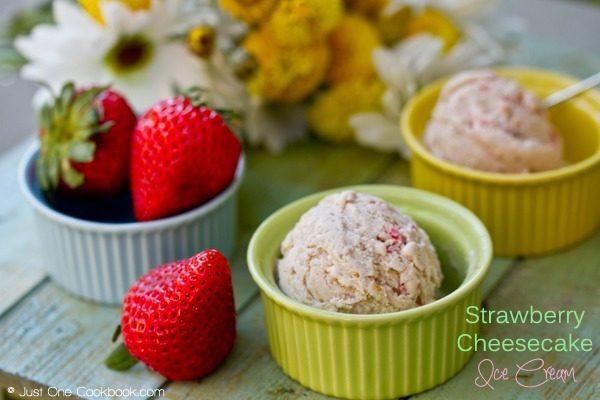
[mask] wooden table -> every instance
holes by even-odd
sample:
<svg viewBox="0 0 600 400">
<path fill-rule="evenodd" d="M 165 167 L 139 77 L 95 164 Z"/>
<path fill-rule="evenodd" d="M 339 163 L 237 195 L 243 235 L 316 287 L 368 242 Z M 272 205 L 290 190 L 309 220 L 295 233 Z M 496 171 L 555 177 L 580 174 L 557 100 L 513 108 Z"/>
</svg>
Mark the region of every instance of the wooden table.
<svg viewBox="0 0 600 400">
<path fill-rule="evenodd" d="M 270 356 L 263 321 L 263 312 L 256 286 L 252 282 L 245 265 L 245 245 L 256 226 L 274 210 L 294 199 L 319 190 L 348 185 L 373 182 L 405 185 L 409 183 L 407 163 L 392 155 L 382 155 L 350 145 L 335 146 L 307 141 L 280 155 L 270 155 L 258 150 L 248 152 L 248 175 L 241 190 L 240 245 L 233 262 L 235 294 L 238 317 L 238 338 L 232 354 L 214 374 L 198 382 L 168 382 L 139 364 L 126 374 L 104 368 L 103 360 L 113 346 L 110 340 L 121 310 L 88 303 L 70 296 L 48 279 L 35 242 L 32 212 L 18 191 L 16 183 L 17 164 L 25 148 L 24 143 L 0 158 L 0 386 L 4 388 L 0 396 L 12 397 L 8 391 L 39 388 L 45 397 L 53 397 L 57 389 L 77 392 L 78 388 L 132 388 L 138 391 L 130 398 L 205 399 L 323 398 L 286 377 Z M 590 238 L 576 247 L 552 256 L 533 259 L 496 259 L 485 287 L 487 307 L 494 309 L 528 309 L 531 304 L 540 309 L 586 309 L 586 318 L 575 334 L 600 342 L 600 232 Z M 600 358 L 597 342 L 593 352 L 587 353 L 550 353 L 544 355 L 546 362 L 561 368 L 575 367 L 577 383 L 549 383 L 536 389 L 520 389 L 513 381 L 496 383 L 495 390 L 476 388 L 474 384 L 478 361 L 489 356 L 498 366 L 510 366 L 536 357 L 531 353 L 477 353 L 465 369 L 447 383 L 414 397 L 419 399 L 518 398 L 577 399 L 600 398 Z M 582 76 L 600 70 L 600 59 L 568 49 L 557 49 L 547 44 L 528 41 L 519 54 L 518 64 L 537 65 Z M 485 327 L 482 335 L 498 337 L 556 337 L 570 334 L 568 326 L 550 327 L 543 325 L 494 325 Z M 540 377 L 533 374 L 528 379 L 532 381 Z"/>
</svg>

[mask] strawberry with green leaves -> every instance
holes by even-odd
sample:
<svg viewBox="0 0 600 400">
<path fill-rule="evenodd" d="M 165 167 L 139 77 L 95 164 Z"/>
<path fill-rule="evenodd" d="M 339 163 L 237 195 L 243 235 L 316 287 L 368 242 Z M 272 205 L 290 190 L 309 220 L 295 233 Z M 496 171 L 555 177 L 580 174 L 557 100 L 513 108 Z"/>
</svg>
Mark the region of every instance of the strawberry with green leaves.
<svg viewBox="0 0 600 400">
<path fill-rule="evenodd" d="M 131 138 L 136 122 L 136 116 L 125 99 L 115 91 L 102 87 L 94 87 L 77 90 L 73 83 L 67 83 L 53 100 L 42 107 L 39 117 L 39 132 L 41 144 L 36 169 L 39 182 L 44 192 L 53 193 L 57 190 L 64 194 L 87 197 L 107 197 L 115 195 L 128 186 Z"/>
<path fill-rule="evenodd" d="M 230 268 L 227 260 L 219 251 L 208 249 L 188 259 L 161 265 L 143 276 L 131 287 L 124 300 L 121 328 L 124 341 L 106 360 L 106 366 L 116 370 L 127 370 L 140 360 L 149 367 L 170 380 L 191 380 L 207 375 L 219 366 L 231 351 L 236 335 L 236 319 Z"/>
<path fill-rule="evenodd" d="M 205 105 L 201 98 L 201 92 L 192 90 L 187 95 L 179 95 L 156 104 L 140 117 L 132 139 L 131 186 L 135 218 L 140 221 L 157 219 L 177 214 L 198 206 L 214 197 L 226 188 L 233 180 L 241 152 L 241 144 L 228 126 L 221 114 Z"/>
</svg>

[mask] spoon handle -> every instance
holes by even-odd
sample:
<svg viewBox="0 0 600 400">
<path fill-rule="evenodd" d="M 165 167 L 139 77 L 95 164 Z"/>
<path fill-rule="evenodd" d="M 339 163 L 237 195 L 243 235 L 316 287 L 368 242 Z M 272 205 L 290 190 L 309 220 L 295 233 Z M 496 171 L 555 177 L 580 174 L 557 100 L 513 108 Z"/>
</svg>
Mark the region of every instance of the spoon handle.
<svg viewBox="0 0 600 400">
<path fill-rule="evenodd" d="M 600 72 L 599 72 L 589 77 L 563 89 L 553 93 L 542 100 L 542 104 L 545 108 L 549 108 L 561 103 L 571 98 L 600 84 Z"/>
</svg>

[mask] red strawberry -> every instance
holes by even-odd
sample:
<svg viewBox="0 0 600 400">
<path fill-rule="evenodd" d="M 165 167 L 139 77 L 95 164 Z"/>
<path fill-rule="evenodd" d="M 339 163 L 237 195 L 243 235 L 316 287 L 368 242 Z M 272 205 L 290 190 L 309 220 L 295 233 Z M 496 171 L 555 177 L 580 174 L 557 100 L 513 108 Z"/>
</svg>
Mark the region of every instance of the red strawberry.
<svg viewBox="0 0 600 400">
<path fill-rule="evenodd" d="M 156 268 L 140 278 L 130 289 L 125 297 L 121 325 L 126 349 L 120 348 L 107 359 L 107 365 L 114 369 L 126 369 L 132 365 L 123 354 L 125 350 L 152 369 L 170 380 L 189 380 L 199 378 L 212 372 L 226 357 L 232 349 L 236 334 L 236 320 L 230 270 L 226 258 L 218 251 L 210 249 L 202 252 L 188 259 L 165 264 Z"/>
<path fill-rule="evenodd" d="M 45 105 L 40 111 L 40 132 L 41 146 L 37 166 L 37 173 L 40 184 L 45 191 L 53 192 L 57 189 L 66 194 L 101 197 L 111 196 L 126 188 L 129 175 L 129 163 L 131 136 L 136 124 L 136 116 L 124 98 L 113 90 L 98 87 L 76 90 L 72 83 L 67 83 L 53 102 Z"/>
<path fill-rule="evenodd" d="M 151 108 L 139 119 L 132 141 L 131 185 L 135 217 L 140 221 L 156 219 L 180 213 L 200 205 L 215 196 L 227 187 L 233 179 L 241 151 L 241 145 L 220 115 L 215 111 L 184 96 L 179 96 L 160 102 Z"/>
</svg>

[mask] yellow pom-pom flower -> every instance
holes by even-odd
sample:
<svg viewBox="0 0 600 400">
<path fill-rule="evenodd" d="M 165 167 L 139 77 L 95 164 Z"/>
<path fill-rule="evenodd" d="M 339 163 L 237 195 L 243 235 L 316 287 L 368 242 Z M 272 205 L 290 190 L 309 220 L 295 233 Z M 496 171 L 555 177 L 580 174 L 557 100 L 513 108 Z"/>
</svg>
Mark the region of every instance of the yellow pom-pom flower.
<svg viewBox="0 0 600 400">
<path fill-rule="evenodd" d="M 380 15 L 377 25 L 381 39 L 387 45 L 392 46 L 406 36 L 407 32 L 408 24 L 412 17 L 412 11 L 410 7 L 404 6 L 390 14 L 384 14 Z"/>
<path fill-rule="evenodd" d="M 251 25 L 254 25 L 262 23 L 268 19 L 278 2 L 278 0 L 219 0 L 219 4 L 222 9 L 229 13 L 235 18 L 245 22 Z"/>
<path fill-rule="evenodd" d="M 79 0 L 79 2 L 89 15 L 91 16 L 100 23 L 104 25 L 104 19 L 101 12 L 100 3 L 102 1 L 117 1 L 126 5 L 130 9 L 135 11 L 140 10 L 145 10 L 151 8 L 151 0 Z"/>
<path fill-rule="evenodd" d="M 289 103 L 301 101 L 314 91 L 323 81 L 329 65 L 330 53 L 326 42 L 319 42 L 303 47 L 283 47 L 275 45 L 266 31 L 255 31 L 249 35 L 244 44 L 245 49 L 256 61 L 257 69 L 247 82 L 248 87 L 251 92 L 271 101 Z"/>
<path fill-rule="evenodd" d="M 266 27 L 273 39 L 281 45 L 294 47 L 301 46 L 306 46 L 314 42 L 322 40 L 333 30 L 340 21 L 343 15 L 343 7 L 342 0 L 280 0 L 279 4 L 266 25 Z"/>
<path fill-rule="evenodd" d="M 346 7 L 350 10 L 364 15 L 370 17 L 377 17 L 389 3 L 389 0 L 345 0 Z"/>
<path fill-rule="evenodd" d="M 328 140 L 337 142 L 350 140 L 354 138 L 354 133 L 348 119 L 353 115 L 360 112 L 373 112 L 380 111 L 382 107 L 381 100 L 385 87 L 383 83 L 375 79 L 369 80 L 353 80 L 336 85 L 317 95 L 313 102 L 308 109 L 308 118 L 311 128 L 320 136 Z"/>
<path fill-rule="evenodd" d="M 447 51 L 461 38 L 461 29 L 454 23 L 450 17 L 440 10 L 430 7 L 426 7 L 423 11 L 414 16 L 408 23 L 406 30 L 407 36 L 423 33 L 429 33 L 441 39 L 444 45 L 444 50 Z"/>
<path fill-rule="evenodd" d="M 327 77 L 328 82 L 334 84 L 350 80 L 363 79 L 372 76 L 374 72 L 374 68 L 372 58 L 372 52 L 380 43 L 377 30 L 366 18 L 356 14 L 347 14 L 330 36 L 330 44 L 332 55 L 332 59 L 330 68 Z"/>
</svg>

